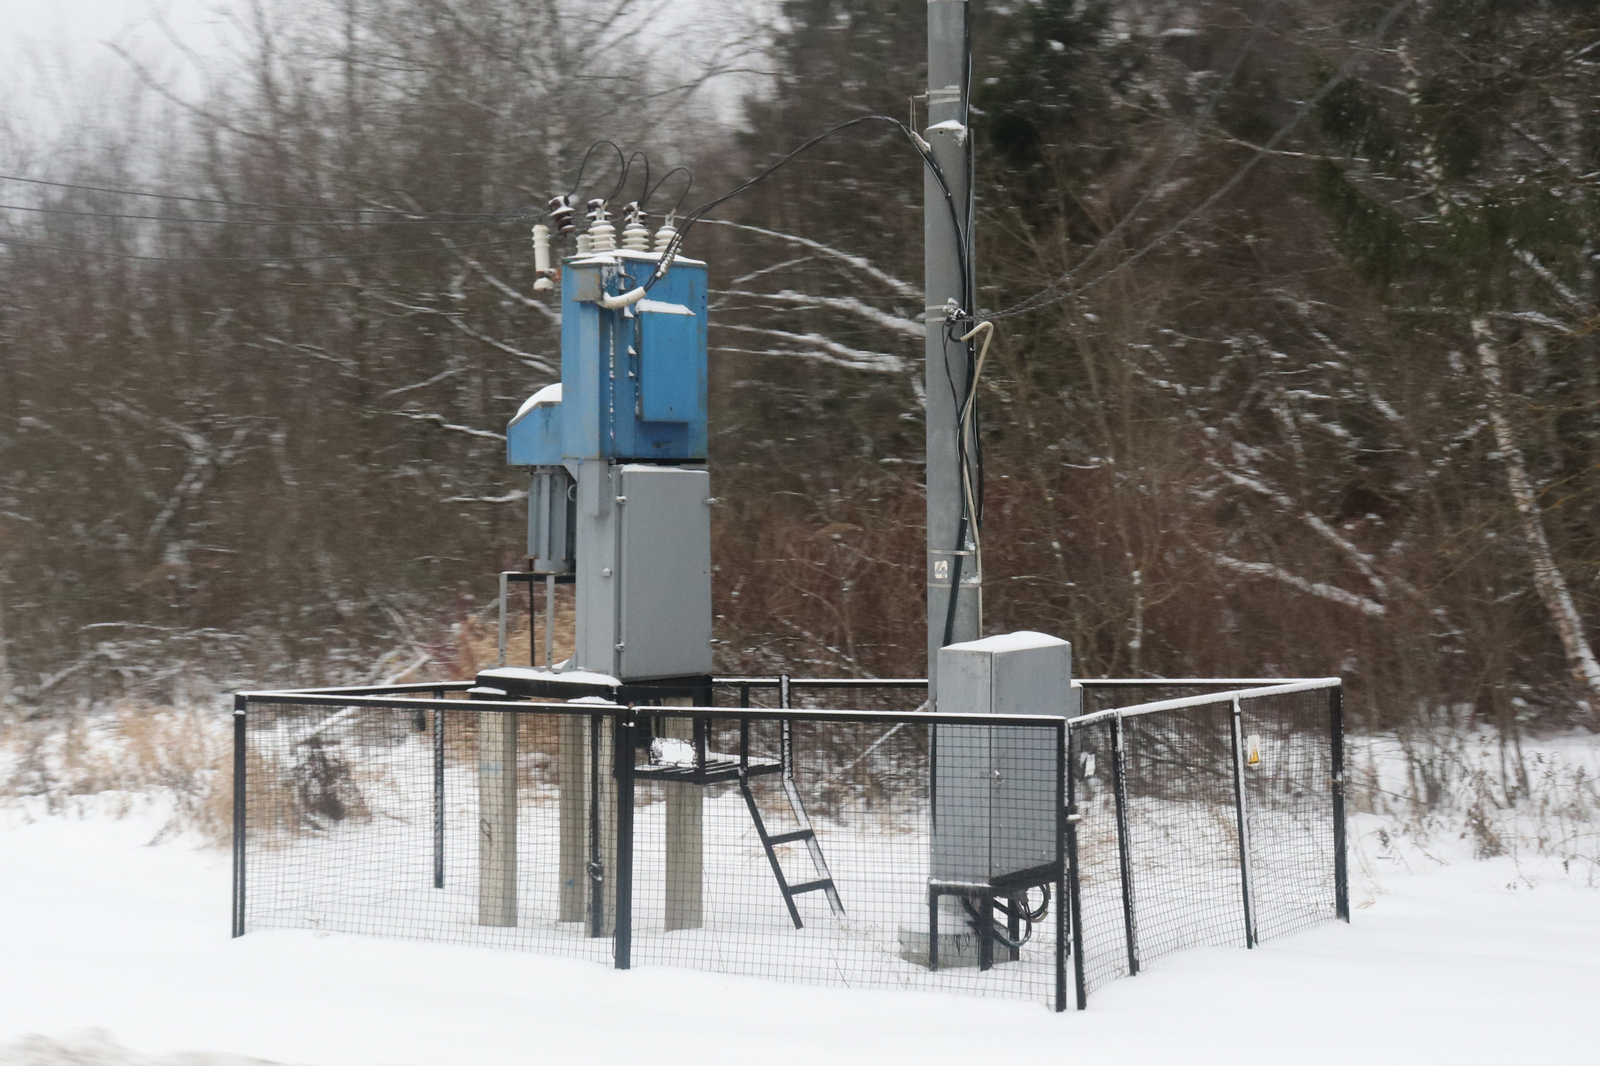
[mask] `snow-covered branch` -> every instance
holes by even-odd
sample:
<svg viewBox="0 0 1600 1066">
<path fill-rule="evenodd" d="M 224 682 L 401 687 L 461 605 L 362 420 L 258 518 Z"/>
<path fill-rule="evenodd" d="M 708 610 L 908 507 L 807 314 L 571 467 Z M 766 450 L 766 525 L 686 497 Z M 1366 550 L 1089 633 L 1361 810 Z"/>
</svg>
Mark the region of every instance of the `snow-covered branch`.
<svg viewBox="0 0 1600 1066">
<path fill-rule="evenodd" d="M 1309 581 L 1276 564 L 1244 561 L 1219 553 L 1207 553 L 1211 560 L 1226 569 L 1242 575 L 1267 578 L 1289 586 L 1303 592 L 1359 611 L 1368 616 L 1379 617 L 1387 615 L 1387 608 L 1377 601 L 1325 583 Z"/>
<path fill-rule="evenodd" d="M 816 333 L 801 334 L 783 330 L 734 324 L 723 324 L 718 328 L 753 334 L 795 344 L 798 348 L 755 350 L 718 346 L 717 350 L 748 354 L 790 356 L 814 360 L 852 369 L 880 373 L 904 373 L 907 369 L 907 362 L 894 354 L 854 349 Z"/>
<path fill-rule="evenodd" d="M 925 337 L 925 327 L 923 323 L 876 308 L 855 297 L 814 295 L 785 290 L 775 293 L 758 293 L 741 290 L 723 290 L 718 295 L 746 297 L 772 303 L 793 305 L 798 307 L 834 310 L 856 316 L 878 327 L 921 340 Z"/>
<path fill-rule="evenodd" d="M 402 411 L 391 411 L 390 414 L 416 421 L 431 423 L 443 429 L 476 437 L 501 441 L 506 439 L 504 434 L 451 423 L 442 415 L 435 413 L 422 413 Z"/>
<path fill-rule="evenodd" d="M 889 274 L 876 266 L 864 257 L 844 252 L 811 239 L 764 228 L 724 220 L 702 219 L 702 224 L 727 226 L 736 229 L 778 239 L 816 252 L 824 256 L 843 263 L 891 288 L 898 294 L 908 299 L 914 300 L 920 305 L 924 297 L 921 289 Z"/>
</svg>

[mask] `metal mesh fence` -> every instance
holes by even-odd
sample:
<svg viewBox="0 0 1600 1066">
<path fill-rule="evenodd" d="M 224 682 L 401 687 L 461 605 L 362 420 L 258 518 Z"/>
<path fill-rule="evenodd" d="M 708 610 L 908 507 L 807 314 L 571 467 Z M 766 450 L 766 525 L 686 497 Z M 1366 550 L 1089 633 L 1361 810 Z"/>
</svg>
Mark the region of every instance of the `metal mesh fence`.
<svg viewBox="0 0 1600 1066">
<path fill-rule="evenodd" d="M 1201 696 L 1193 685 L 1085 688 L 1085 703 L 1101 716 L 1071 725 L 1071 784 L 1080 922 L 1076 937 L 1079 1001 L 1111 979 L 1135 973 L 1161 956 L 1196 945 L 1252 945 L 1317 922 L 1348 915 L 1342 896 L 1342 809 L 1336 783 L 1339 754 L 1338 687 L 1332 683 L 1299 691 Z M 1182 701 L 1181 706 L 1148 710 L 1136 704 L 1113 711 L 1115 697 L 1126 694 Z"/>
<path fill-rule="evenodd" d="M 892 712 L 808 710 L 841 693 L 792 691 L 784 683 L 736 688 L 739 710 L 282 693 L 241 697 L 236 715 L 235 932 L 274 926 L 452 941 L 638 965 L 670 965 L 814 983 L 926 989 L 1028 998 L 1065 1006 L 1069 951 L 1080 1007 L 1091 991 L 1186 946 L 1254 944 L 1348 912 L 1343 877 L 1339 691 L 1335 682 L 1203 695 L 1205 683 L 1086 685 L 1080 719 L 938 715 L 910 711 L 925 695 L 910 681 L 875 697 Z"/>
<path fill-rule="evenodd" d="M 244 716 L 242 931 L 277 926 L 451 941 L 642 965 L 672 965 L 814 983 L 919 988 L 1054 1001 L 1065 992 L 1060 907 L 1063 721 L 908 722 L 828 712 L 789 719 L 773 711 L 586 710 L 568 705 L 416 701 L 414 706 L 340 705 L 327 698 L 315 704 L 252 701 Z"/>
<path fill-rule="evenodd" d="M 582 900 L 586 879 L 577 871 L 578 910 L 558 877 L 518 877 L 525 867 L 572 872 L 572 855 L 561 855 L 561 819 L 574 813 L 561 803 L 559 761 L 563 731 L 588 755 L 591 716 L 550 717 L 473 711 L 469 701 L 451 701 L 449 710 L 251 704 L 247 718 L 246 830 L 249 848 L 244 920 L 249 928 L 290 927 L 458 942 L 606 960 L 612 953 L 610 940 L 588 934 Z M 514 781 L 517 818 L 506 819 L 507 780 Z M 515 827 L 514 848 L 494 834 Z M 514 725 L 514 755 L 507 760 L 508 724 Z M 610 736 L 602 718 L 601 746 Z M 610 787 L 600 799 L 614 802 Z"/>
<path fill-rule="evenodd" d="M 1124 879 L 1122 836 L 1125 829 L 1118 817 L 1113 746 L 1113 722 L 1108 719 L 1072 729 L 1071 786 L 1076 816 L 1074 869 L 1078 895 L 1077 971 L 1080 995 L 1131 972 L 1129 926 L 1125 903 L 1129 898 Z"/>
<path fill-rule="evenodd" d="M 1336 864 L 1334 775 L 1329 690 L 1315 690 L 1240 701 L 1244 795 L 1257 938 L 1263 941 L 1339 916 Z"/>
</svg>

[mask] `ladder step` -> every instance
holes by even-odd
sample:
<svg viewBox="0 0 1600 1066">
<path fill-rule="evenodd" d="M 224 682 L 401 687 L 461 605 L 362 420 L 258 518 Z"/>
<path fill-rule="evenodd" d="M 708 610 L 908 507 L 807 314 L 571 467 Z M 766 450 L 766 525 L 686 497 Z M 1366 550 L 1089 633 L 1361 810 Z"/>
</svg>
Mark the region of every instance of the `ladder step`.
<svg viewBox="0 0 1600 1066">
<path fill-rule="evenodd" d="M 815 836 L 814 831 L 810 829 L 801 830 L 774 835 L 768 838 L 769 845 L 776 845 L 811 839 Z"/>
<path fill-rule="evenodd" d="M 834 882 L 829 878 L 805 883 L 789 887 L 788 892 L 791 896 L 814 891 L 834 888 Z"/>
</svg>

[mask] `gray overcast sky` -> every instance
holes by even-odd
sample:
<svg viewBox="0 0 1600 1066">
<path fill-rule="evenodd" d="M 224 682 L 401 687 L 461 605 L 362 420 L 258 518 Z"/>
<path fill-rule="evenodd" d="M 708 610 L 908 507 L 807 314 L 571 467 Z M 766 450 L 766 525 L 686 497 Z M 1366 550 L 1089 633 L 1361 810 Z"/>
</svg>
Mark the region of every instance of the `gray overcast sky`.
<svg viewBox="0 0 1600 1066">
<path fill-rule="evenodd" d="M 233 5 L 227 0 L 0 0 L 0 105 L 23 118 L 23 124 L 41 130 L 50 128 L 63 108 L 92 95 L 97 85 L 126 71 L 126 64 L 107 46 L 112 42 L 155 67 L 177 66 L 176 55 L 156 25 L 155 16 L 164 16 L 175 32 L 203 53 L 213 48 L 224 22 L 219 12 Z"/>
</svg>

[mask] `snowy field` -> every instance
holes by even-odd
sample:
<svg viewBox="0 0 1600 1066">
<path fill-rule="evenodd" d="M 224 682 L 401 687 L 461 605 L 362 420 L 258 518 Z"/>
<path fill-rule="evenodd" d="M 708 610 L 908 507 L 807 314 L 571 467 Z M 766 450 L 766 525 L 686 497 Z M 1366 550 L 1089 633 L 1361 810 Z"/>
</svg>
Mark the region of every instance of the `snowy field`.
<svg viewBox="0 0 1600 1066">
<path fill-rule="evenodd" d="M 156 815 L 26 818 L 10 810 L 0 838 L 0 1064 L 235 1064 L 255 1059 L 312 1066 L 536 1063 L 544 1061 L 686 1063 L 747 1059 L 767 1063 L 965 1063 L 992 1059 L 1177 1064 L 1584 1063 L 1598 1060 L 1592 1013 L 1600 984 L 1600 895 L 1549 867 L 1379 847 L 1381 824 L 1369 816 L 1352 821 L 1354 924 L 1318 926 L 1257 949 L 1203 948 L 1168 956 L 1139 977 L 1111 982 L 1093 996 L 1089 1012 L 1055 1015 L 1036 1003 L 959 997 L 930 992 L 823 988 L 646 965 L 622 974 L 591 962 L 502 950 L 292 930 L 267 930 L 229 939 L 227 856 L 179 840 L 150 845 L 165 820 Z"/>
</svg>

